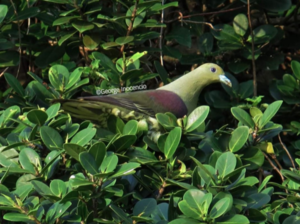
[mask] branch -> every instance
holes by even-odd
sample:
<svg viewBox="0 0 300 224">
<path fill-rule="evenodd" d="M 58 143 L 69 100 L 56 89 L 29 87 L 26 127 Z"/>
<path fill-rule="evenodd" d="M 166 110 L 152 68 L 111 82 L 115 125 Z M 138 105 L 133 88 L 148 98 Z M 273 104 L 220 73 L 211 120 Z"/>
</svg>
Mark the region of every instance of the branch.
<svg viewBox="0 0 300 224">
<path fill-rule="evenodd" d="M 162 49 L 163 35 L 163 27 L 160 28 L 159 44 L 160 54 L 160 58 L 161 66 L 164 66 L 163 57 Z M 161 13 L 161 19 L 160 23 L 163 24 L 164 22 L 164 8 Z M 161 0 L 162 6 L 164 5 L 164 1 L 166 0 Z"/>
<path fill-rule="evenodd" d="M 284 182 L 284 178 L 280 171 L 273 163 L 265 152 L 263 152 L 264 156 L 268 161 L 269 163 L 272 167 L 279 175 L 281 178 L 282 182 Z"/>
<path fill-rule="evenodd" d="M 21 65 L 22 52 L 21 43 L 21 35 L 20 22 L 21 21 L 17 20 L 18 26 L 18 30 L 19 46 L 19 64 L 16 77 L 17 78 L 19 74 Z M 10 0 L 11 3 L 14 10 L 14 13 L 17 17 L 18 15 L 18 14 L 15 6 L 12 0 Z"/>
<path fill-rule="evenodd" d="M 209 12 L 199 13 L 191 15 L 183 16 L 179 16 L 178 18 L 171 20 L 165 21 L 165 23 L 171 23 L 182 19 L 189 18 L 195 16 L 200 16 L 215 15 L 219 14 L 224 13 L 235 11 L 240 9 L 245 8 L 245 5 L 242 6 L 230 9 L 222 10 L 213 12 Z M 181 12 L 177 12 L 181 15 L 183 14 Z"/>
<path fill-rule="evenodd" d="M 136 0 L 135 4 L 134 9 L 132 12 L 130 25 L 128 27 L 126 36 L 129 36 L 132 30 L 135 17 L 136 17 L 137 8 L 139 1 L 140 0 Z M 121 50 L 120 48 L 120 52 L 122 55 L 125 47 L 125 45 L 122 45 Z"/>
<path fill-rule="evenodd" d="M 213 25 L 211 23 L 205 22 L 194 21 L 186 20 L 180 20 L 180 22 L 188 23 L 199 24 L 203 24 L 208 26 L 212 29 L 216 31 L 221 31 L 221 29 L 215 29 Z"/>
<path fill-rule="evenodd" d="M 258 96 L 257 95 L 257 85 L 256 70 L 255 59 L 254 42 L 254 38 L 252 26 L 251 20 L 250 9 L 250 0 L 247 0 L 248 12 L 248 17 L 249 25 L 251 36 L 252 52 L 252 65 L 253 69 L 252 67 L 253 73 L 253 87 L 254 97 Z"/>
<path fill-rule="evenodd" d="M 281 145 L 286 152 L 291 162 L 294 169 L 296 169 L 294 161 L 291 155 L 288 150 L 283 143 L 281 139 L 280 134 L 278 134 L 278 138 L 280 142 Z"/>
</svg>

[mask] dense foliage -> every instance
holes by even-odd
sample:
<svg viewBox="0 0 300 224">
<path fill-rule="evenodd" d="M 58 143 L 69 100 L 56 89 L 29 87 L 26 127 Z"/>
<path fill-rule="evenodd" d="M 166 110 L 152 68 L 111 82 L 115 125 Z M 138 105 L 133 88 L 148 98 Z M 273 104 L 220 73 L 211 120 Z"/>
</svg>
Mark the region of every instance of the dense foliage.
<svg viewBox="0 0 300 224">
<path fill-rule="evenodd" d="M 0 0 L 0 80 L 1 84 L 0 147 L 0 223 L 17 223 L 15 222 L 42 224 L 61 223 L 170 223 L 174 224 L 189 223 L 259 223 L 290 224 L 300 222 L 300 172 L 300 140 L 298 136 L 300 132 L 299 109 L 300 100 L 299 15 L 300 2 L 289 0 L 177 0 L 137 0 Z M 232 82 L 232 87 L 213 85 L 207 88 L 199 99 L 199 106 L 189 116 L 178 119 L 170 113 L 156 115 L 157 119 L 167 132 L 155 143 L 145 136 L 147 130 L 134 120 L 125 123 L 118 118 L 110 118 L 108 129 L 103 129 L 88 121 L 77 120 L 61 110 L 60 104 L 51 104 L 51 100 L 60 98 L 69 99 L 85 94 L 97 95 L 98 91 L 144 84 L 150 89 L 169 82 L 175 77 L 205 62 L 214 62 L 221 65 Z"/>
</svg>

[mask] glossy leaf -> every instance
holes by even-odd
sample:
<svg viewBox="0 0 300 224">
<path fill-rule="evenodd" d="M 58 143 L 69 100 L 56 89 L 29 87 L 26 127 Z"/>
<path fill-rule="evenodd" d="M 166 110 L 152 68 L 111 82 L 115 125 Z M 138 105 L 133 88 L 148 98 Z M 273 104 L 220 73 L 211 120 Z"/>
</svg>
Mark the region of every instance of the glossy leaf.
<svg viewBox="0 0 300 224">
<path fill-rule="evenodd" d="M 44 127 L 41 127 L 40 132 L 41 137 L 44 143 L 47 147 L 48 149 L 52 150 L 57 149 L 61 149 L 63 145 L 63 140 L 59 133 L 54 129 L 50 127 L 46 126 L 42 126 Z"/>
<path fill-rule="evenodd" d="M 8 84 L 12 87 L 14 91 L 22 97 L 26 96 L 25 95 L 25 91 L 17 78 L 16 78 L 12 75 L 8 73 L 4 73 L 5 80 L 6 80 Z M 0 12 L 1 10 L 1 4 L 0 6 Z M 1 15 L 1 11 L 0 13 Z"/>
<path fill-rule="evenodd" d="M 179 144 L 181 137 L 182 131 L 180 127 L 176 127 L 171 131 L 170 132 L 167 137 L 166 142 L 164 146 L 164 153 L 167 159 L 168 159 L 172 158 Z"/>
<path fill-rule="evenodd" d="M 243 124 L 247 125 L 250 128 L 254 128 L 255 125 L 252 119 L 248 113 L 242 109 L 237 107 L 232 107 L 231 110 L 232 115 L 239 121 Z"/>
<path fill-rule="evenodd" d="M 204 121 L 207 117 L 209 112 L 209 107 L 207 106 L 201 106 L 199 107 L 198 107 L 194 110 L 192 112 L 188 117 L 187 124 L 185 128 L 187 132 L 190 132 L 198 128 Z"/>
<path fill-rule="evenodd" d="M 40 126 L 42 126 L 48 119 L 48 115 L 44 111 L 35 109 L 36 110 L 30 110 L 32 111 L 28 112 L 27 117 L 29 121 Z"/>
<path fill-rule="evenodd" d="M 234 19 L 233 23 L 233 27 L 236 33 L 240 35 L 240 36 L 244 36 L 246 33 L 248 29 L 248 20 L 246 15 L 244 14 L 239 14 L 235 16 Z"/>
<path fill-rule="evenodd" d="M 89 173 L 93 175 L 97 174 L 98 172 L 98 167 L 96 162 L 94 158 L 93 159 L 93 155 L 86 151 L 79 153 L 79 160 L 83 168 Z"/>
<path fill-rule="evenodd" d="M 2 22 L 6 16 L 7 12 L 8 12 L 8 8 L 7 5 L 2 5 L 1 3 L 0 8 L 0 23 L 2 23 Z"/>
<path fill-rule="evenodd" d="M 242 148 L 246 142 L 248 138 L 249 134 L 249 128 L 246 126 L 241 126 L 237 128 L 232 132 L 231 137 L 229 143 L 229 148 L 231 152 L 236 152 Z"/>
<path fill-rule="evenodd" d="M 263 128 L 275 115 L 280 108 L 283 102 L 284 101 L 276 101 L 272 103 L 271 103 L 264 112 L 259 122 L 259 128 Z"/>
<path fill-rule="evenodd" d="M 216 167 L 215 168 L 218 172 L 220 177 L 222 178 L 229 174 L 230 173 L 235 169 L 236 165 L 236 158 L 232 152 L 225 152 L 219 157 L 216 163 Z"/>
</svg>

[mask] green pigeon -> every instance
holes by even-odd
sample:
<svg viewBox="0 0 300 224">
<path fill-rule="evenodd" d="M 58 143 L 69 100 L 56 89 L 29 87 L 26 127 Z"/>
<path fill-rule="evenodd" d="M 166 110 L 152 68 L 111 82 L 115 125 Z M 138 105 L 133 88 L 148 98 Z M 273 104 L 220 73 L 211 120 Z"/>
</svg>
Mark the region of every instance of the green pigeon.
<svg viewBox="0 0 300 224">
<path fill-rule="evenodd" d="M 177 118 L 181 118 L 191 113 L 197 106 L 199 96 L 204 87 L 210 84 L 220 82 L 225 84 L 231 87 L 231 81 L 226 77 L 222 67 L 212 63 L 207 63 L 200 66 L 194 70 L 170 83 L 154 90 L 148 90 L 111 95 L 82 97 L 78 99 L 57 99 L 52 102 L 54 103 L 58 102 L 62 104 L 63 110 L 69 113 L 73 116 L 85 120 L 91 120 L 103 127 L 107 127 L 107 120 L 110 115 L 116 116 L 126 121 L 133 119 L 140 121 L 148 125 L 148 136 L 156 142 L 162 130 L 155 118 L 155 114 L 169 112 L 173 113 Z"/>
</svg>

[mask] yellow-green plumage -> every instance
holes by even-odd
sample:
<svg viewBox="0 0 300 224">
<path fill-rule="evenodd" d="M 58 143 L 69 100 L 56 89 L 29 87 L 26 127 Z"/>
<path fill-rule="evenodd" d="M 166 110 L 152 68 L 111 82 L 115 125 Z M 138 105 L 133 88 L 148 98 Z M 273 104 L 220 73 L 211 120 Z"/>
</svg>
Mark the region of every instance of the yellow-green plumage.
<svg viewBox="0 0 300 224">
<path fill-rule="evenodd" d="M 141 120 L 145 119 L 149 125 L 149 130 L 155 131 L 159 131 L 159 126 L 154 118 L 156 113 L 161 113 L 170 112 L 179 118 L 189 114 L 196 108 L 199 95 L 205 86 L 218 82 L 222 82 L 230 86 L 231 86 L 230 80 L 225 76 L 222 68 L 215 64 L 211 63 L 207 63 L 202 65 L 196 69 L 181 77 L 169 84 L 155 90 L 151 90 L 103 96 L 84 97 L 76 100 L 72 100 L 58 99 L 53 102 L 60 102 L 64 110 L 75 117 L 85 120 L 92 120 L 104 127 L 106 126 L 106 121 L 109 115 L 113 115 L 119 117 L 124 120 L 128 120 L 132 119 Z"/>
</svg>

